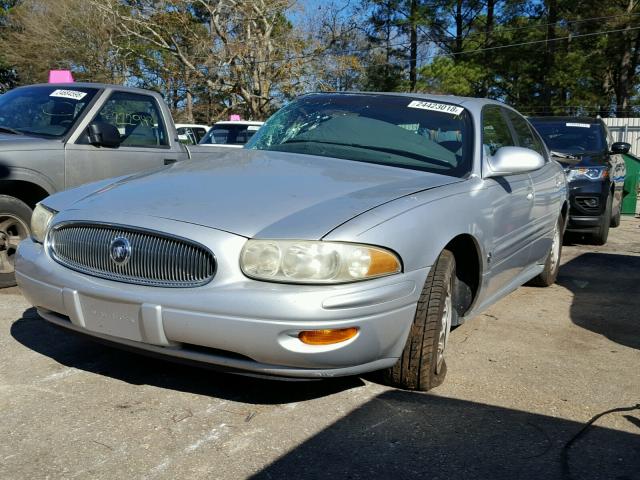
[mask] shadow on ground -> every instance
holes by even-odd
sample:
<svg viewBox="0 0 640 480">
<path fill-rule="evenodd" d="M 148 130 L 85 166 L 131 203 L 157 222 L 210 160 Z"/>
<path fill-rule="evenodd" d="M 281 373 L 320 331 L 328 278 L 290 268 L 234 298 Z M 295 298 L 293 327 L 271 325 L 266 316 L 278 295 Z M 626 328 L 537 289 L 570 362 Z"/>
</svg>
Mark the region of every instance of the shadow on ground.
<svg viewBox="0 0 640 480">
<path fill-rule="evenodd" d="M 623 480 L 640 479 L 640 436 L 593 425 L 570 444 L 571 439 L 583 428 L 582 424 L 547 416 L 436 396 L 399 391 L 388 391 L 375 398 L 271 464 L 253 477 L 258 479 L 299 478 L 400 479 L 415 478 L 452 480 L 457 479 L 612 479 Z M 640 410 L 635 409 L 625 415 L 635 429 L 640 419 Z"/>
<path fill-rule="evenodd" d="M 303 401 L 328 395 L 363 385 L 363 381 L 356 377 L 349 377 L 318 381 L 287 381 L 269 380 L 222 373 L 206 368 L 196 368 L 192 365 L 185 365 L 137 354 L 101 344 L 83 336 L 55 327 L 38 316 L 34 307 L 24 311 L 22 318 L 14 322 L 11 327 L 11 335 L 21 344 L 66 366 L 113 378 L 135 385 L 145 384 L 163 388 L 192 393 L 252 404 L 277 404 Z"/>
<path fill-rule="evenodd" d="M 556 282 L 574 293 L 570 313 L 572 322 L 581 327 L 602 335 L 619 344 L 640 350 L 640 257 L 636 256 L 601 253 L 585 253 L 562 265 Z"/>
</svg>

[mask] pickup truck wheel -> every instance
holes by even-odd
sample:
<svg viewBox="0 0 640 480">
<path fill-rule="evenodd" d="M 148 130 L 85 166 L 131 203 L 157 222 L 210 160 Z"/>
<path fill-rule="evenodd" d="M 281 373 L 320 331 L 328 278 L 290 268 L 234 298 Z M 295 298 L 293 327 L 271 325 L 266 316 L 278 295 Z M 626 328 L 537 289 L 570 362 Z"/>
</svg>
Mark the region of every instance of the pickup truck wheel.
<svg viewBox="0 0 640 480">
<path fill-rule="evenodd" d="M 444 355 L 452 323 L 456 323 L 457 314 L 453 297 L 455 290 L 455 257 L 450 251 L 444 249 L 429 273 L 418 302 L 415 317 L 403 352 L 396 364 L 383 372 L 385 383 L 405 389 L 426 391 L 441 384 L 445 378 L 447 369 Z"/>
<path fill-rule="evenodd" d="M 608 237 L 610 227 L 611 223 L 612 207 L 612 197 L 610 194 L 607 198 L 604 212 L 599 226 L 596 232 L 593 233 L 591 237 L 593 244 L 598 245 L 602 245 L 606 244 Z"/>
<path fill-rule="evenodd" d="M 0 195 L 0 288 L 9 287 L 15 285 L 14 264 L 15 255 L 19 242 L 28 236 L 31 233 L 29 227 L 32 210 L 23 202 L 13 197 L 4 195 Z"/>
<path fill-rule="evenodd" d="M 534 286 L 546 287 L 555 283 L 559 270 L 562 247 L 562 241 L 563 219 L 561 215 L 556 224 L 553 235 L 552 245 L 546 258 L 543 271 L 537 276 L 527 283 Z"/>
</svg>

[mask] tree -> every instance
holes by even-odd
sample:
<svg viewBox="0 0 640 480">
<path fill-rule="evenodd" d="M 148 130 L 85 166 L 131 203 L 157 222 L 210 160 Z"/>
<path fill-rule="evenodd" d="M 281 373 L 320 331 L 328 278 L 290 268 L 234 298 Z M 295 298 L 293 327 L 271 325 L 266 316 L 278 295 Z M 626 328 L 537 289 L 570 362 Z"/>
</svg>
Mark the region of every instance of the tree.
<svg viewBox="0 0 640 480">
<path fill-rule="evenodd" d="M 122 82 L 126 74 L 127 66 L 122 64 L 123 59 L 112 49 L 104 48 L 113 41 L 114 26 L 107 17 L 96 11 L 84 0 L 58 0 L 54 2 L 44 2 L 36 0 L 23 0 L 12 9 L 7 17 L 7 31 L 0 39 L 1 49 L 7 62 L 15 67 L 20 75 L 22 82 L 28 83 L 43 82 L 47 80 L 49 69 L 72 69 L 78 79 L 89 79 L 93 81 Z"/>
<path fill-rule="evenodd" d="M 89 0 L 89 4 L 110 17 L 117 26 L 118 36 L 116 42 L 134 55 L 140 55 L 148 65 L 156 62 L 159 68 L 168 68 L 160 62 L 159 53 L 167 55 L 181 67 L 191 80 L 205 84 L 213 92 L 225 94 L 225 111 L 234 111 L 241 107 L 253 118 L 264 118 L 274 109 L 273 101 L 276 91 L 283 96 L 296 90 L 296 79 L 300 63 L 297 58 L 303 43 L 284 14 L 289 4 L 284 0 L 163 0 L 137 0 L 124 7 L 120 0 Z M 145 55 L 139 51 L 141 47 L 155 53 L 155 56 Z"/>
</svg>

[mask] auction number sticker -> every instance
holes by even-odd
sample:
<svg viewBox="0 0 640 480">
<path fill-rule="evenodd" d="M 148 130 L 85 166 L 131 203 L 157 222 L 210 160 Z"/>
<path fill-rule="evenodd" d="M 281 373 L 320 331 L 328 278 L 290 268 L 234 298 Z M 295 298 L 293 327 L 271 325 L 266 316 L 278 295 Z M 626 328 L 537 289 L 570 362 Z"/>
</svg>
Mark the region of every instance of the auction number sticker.
<svg viewBox="0 0 640 480">
<path fill-rule="evenodd" d="M 582 123 L 566 123 L 566 126 L 569 127 L 589 128 L 590 128 L 591 125 L 590 124 Z"/>
<path fill-rule="evenodd" d="M 447 104 L 433 102 L 427 101 L 420 101 L 414 100 L 409 103 L 408 107 L 440 112 L 447 113 L 454 115 L 460 115 L 464 111 L 463 107 Z"/>
<path fill-rule="evenodd" d="M 57 89 L 50 94 L 50 97 L 58 97 L 71 99 L 76 100 L 80 100 L 85 97 L 87 93 L 85 92 L 71 90 Z"/>
</svg>

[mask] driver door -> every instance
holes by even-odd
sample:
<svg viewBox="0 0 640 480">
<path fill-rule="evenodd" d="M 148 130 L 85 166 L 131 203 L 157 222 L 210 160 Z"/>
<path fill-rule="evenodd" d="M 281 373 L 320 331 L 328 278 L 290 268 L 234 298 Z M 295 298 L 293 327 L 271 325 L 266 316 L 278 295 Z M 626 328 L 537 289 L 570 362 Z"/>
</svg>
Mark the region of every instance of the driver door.
<svg viewBox="0 0 640 480">
<path fill-rule="evenodd" d="M 510 285 L 523 270 L 528 266 L 530 250 L 530 235 L 533 222 L 532 214 L 534 193 L 532 181 L 528 173 L 517 174 L 484 179 L 491 205 L 491 230 L 488 235 L 487 256 L 488 277 L 485 298 L 491 297 Z M 504 146 L 517 146 L 518 144 L 508 121 L 506 109 L 497 105 L 489 105 L 482 109 L 483 165 L 486 165 L 486 157 L 495 154 L 498 149 Z"/>
<path fill-rule="evenodd" d="M 156 168 L 176 160 L 176 155 L 171 150 L 167 133 L 157 101 L 153 96 L 123 91 L 114 91 L 91 120 L 109 123 L 119 130 L 122 144 L 116 148 L 99 147 L 90 144 L 86 130 L 72 143 L 67 143 L 65 155 L 65 184 L 67 188 L 106 178 L 114 177 Z"/>
</svg>

